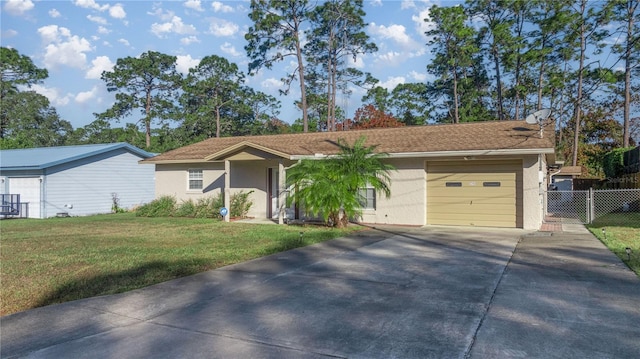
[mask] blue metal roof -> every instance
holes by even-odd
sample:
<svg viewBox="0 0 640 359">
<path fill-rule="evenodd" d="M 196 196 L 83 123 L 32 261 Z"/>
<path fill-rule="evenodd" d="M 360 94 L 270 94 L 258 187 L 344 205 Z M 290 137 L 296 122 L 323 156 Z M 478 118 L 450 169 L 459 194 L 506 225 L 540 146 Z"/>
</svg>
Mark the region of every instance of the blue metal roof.
<svg viewBox="0 0 640 359">
<path fill-rule="evenodd" d="M 122 143 L 101 144 L 70 146 L 50 147 L 23 149 L 0 150 L 0 169 L 5 171 L 10 170 L 33 170 L 42 169 L 104 153 L 119 149 L 125 149 L 145 159 L 155 155 L 140 149 L 127 143 L 121 142 Z"/>
</svg>

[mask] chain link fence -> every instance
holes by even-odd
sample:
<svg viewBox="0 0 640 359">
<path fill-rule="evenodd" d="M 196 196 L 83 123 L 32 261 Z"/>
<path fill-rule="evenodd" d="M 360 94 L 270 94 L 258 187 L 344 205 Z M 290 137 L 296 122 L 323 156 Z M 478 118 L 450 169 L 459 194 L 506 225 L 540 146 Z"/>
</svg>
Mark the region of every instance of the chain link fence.
<svg viewBox="0 0 640 359">
<path fill-rule="evenodd" d="M 545 192 L 546 202 L 546 218 L 552 220 L 561 220 L 566 223 L 591 223 L 595 220 L 607 216 L 616 216 L 618 221 L 632 223 L 634 223 L 640 219 L 640 189 L 616 189 L 610 190 L 568 191 L 549 191 Z"/>
<path fill-rule="evenodd" d="M 588 223 L 589 211 L 589 191 L 546 191 L 547 211 L 547 218 L 553 220 L 561 220 L 567 223 Z"/>
<path fill-rule="evenodd" d="M 590 220 L 592 222 L 597 219 L 607 215 L 613 214 L 622 218 L 627 218 L 630 220 L 638 220 L 638 215 L 640 215 L 640 189 L 619 189 L 615 190 L 593 190 L 593 208 Z"/>
</svg>

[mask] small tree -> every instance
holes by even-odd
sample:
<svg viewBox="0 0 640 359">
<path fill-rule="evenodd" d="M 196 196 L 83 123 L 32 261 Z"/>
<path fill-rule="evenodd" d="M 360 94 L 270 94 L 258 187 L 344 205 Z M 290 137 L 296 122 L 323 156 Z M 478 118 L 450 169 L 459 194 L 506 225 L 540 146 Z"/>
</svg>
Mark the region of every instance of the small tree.
<svg viewBox="0 0 640 359">
<path fill-rule="evenodd" d="M 383 158 L 387 157 L 387 153 L 375 153 L 377 146 L 365 146 L 365 137 L 361 137 L 351 147 L 343 140 L 339 139 L 337 144 L 340 148 L 340 152 L 337 156 L 322 160 L 305 159 L 287 172 L 287 183 L 295 189 L 294 196 L 290 197 L 289 201 L 297 201 L 303 205 L 306 212 L 312 215 L 322 215 L 325 222 L 337 227 L 345 227 L 348 223 L 349 219 L 361 215 L 361 205 L 364 199 L 358 189 L 373 187 L 377 193 L 384 193 L 387 199 L 390 195 L 390 181 L 389 172 L 395 169 L 392 165 L 383 162 Z"/>
</svg>

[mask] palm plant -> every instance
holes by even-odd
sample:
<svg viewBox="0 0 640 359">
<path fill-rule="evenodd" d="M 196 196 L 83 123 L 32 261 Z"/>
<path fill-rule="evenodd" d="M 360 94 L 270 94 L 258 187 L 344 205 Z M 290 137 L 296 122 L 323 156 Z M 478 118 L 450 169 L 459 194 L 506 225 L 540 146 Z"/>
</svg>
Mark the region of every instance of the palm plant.
<svg viewBox="0 0 640 359">
<path fill-rule="evenodd" d="M 390 194 L 390 178 L 389 173 L 396 168 L 382 160 L 389 154 L 375 152 L 377 146 L 365 146 L 366 137 L 360 137 L 351 147 L 342 139 L 337 140 L 337 145 L 340 149 L 340 153 L 336 156 L 321 160 L 305 159 L 287 172 L 287 181 L 289 188 L 294 188 L 294 195 L 289 198 L 289 202 L 296 201 L 304 206 L 305 211 L 311 215 L 321 215 L 324 221 L 332 226 L 341 227 L 346 226 L 350 218 L 360 217 L 362 210 L 363 197 L 359 190 L 369 187 L 375 189 L 377 193 L 382 193 L 388 198 Z"/>
</svg>

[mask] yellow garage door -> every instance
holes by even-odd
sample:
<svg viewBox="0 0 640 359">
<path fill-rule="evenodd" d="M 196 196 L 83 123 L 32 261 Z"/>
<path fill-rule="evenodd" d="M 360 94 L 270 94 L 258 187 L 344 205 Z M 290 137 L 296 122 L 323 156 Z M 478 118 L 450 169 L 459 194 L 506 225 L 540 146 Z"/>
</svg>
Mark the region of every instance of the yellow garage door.
<svg viewBox="0 0 640 359">
<path fill-rule="evenodd" d="M 522 227 L 520 192 L 522 187 L 522 161 L 479 161 L 437 162 L 427 163 L 427 224 L 444 225 L 485 226 L 498 227 Z"/>
</svg>

